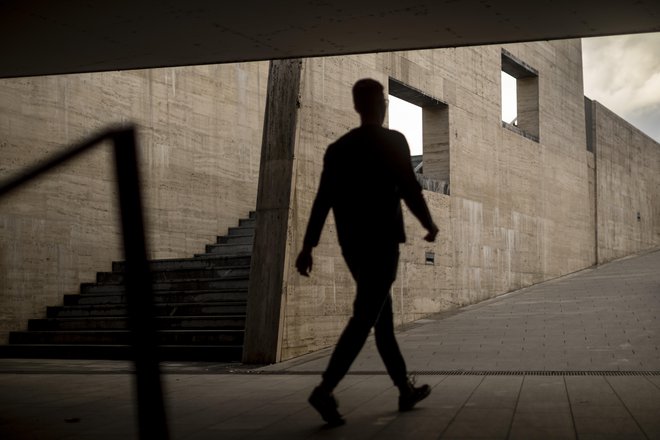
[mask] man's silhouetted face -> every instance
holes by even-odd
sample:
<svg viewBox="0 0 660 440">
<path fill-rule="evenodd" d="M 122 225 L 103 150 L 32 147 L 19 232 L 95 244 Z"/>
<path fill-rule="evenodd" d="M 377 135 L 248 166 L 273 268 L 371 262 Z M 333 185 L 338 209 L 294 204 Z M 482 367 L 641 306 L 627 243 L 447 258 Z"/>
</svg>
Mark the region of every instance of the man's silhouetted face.
<svg viewBox="0 0 660 440">
<path fill-rule="evenodd" d="M 382 125 L 384 121 L 386 112 L 387 105 L 384 96 L 384 88 L 379 82 L 372 79 L 361 79 L 354 84 L 353 91 L 353 96 L 355 109 L 360 115 L 363 124 L 373 124 Z"/>
</svg>

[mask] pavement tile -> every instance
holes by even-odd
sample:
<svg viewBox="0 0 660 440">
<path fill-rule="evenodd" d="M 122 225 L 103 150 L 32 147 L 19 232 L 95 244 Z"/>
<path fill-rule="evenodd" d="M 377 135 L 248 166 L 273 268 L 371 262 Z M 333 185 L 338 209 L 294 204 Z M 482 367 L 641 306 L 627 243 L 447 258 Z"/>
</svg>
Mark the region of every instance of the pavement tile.
<svg viewBox="0 0 660 440">
<path fill-rule="evenodd" d="M 635 409 L 632 411 L 632 415 L 643 431 L 649 439 L 660 439 L 660 413 L 657 408 L 645 408 L 643 409 Z"/>
<path fill-rule="evenodd" d="M 398 337 L 411 372 L 419 371 L 418 383 L 430 383 L 433 393 L 414 410 L 403 414 L 397 411 L 397 390 L 391 385 L 371 338 L 351 370 L 367 374 L 349 374 L 336 391 L 341 410 L 349 423 L 333 430 L 324 429 L 321 419 L 306 401 L 327 363 L 330 349 L 264 368 L 262 374 L 225 374 L 222 365 L 199 363 L 163 363 L 163 384 L 172 439 L 362 438 L 389 439 L 512 438 L 574 438 L 576 431 L 580 439 L 660 438 L 660 376 L 577 376 L 449 374 L 437 375 L 438 371 L 548 371 L 659 370 L 660 305 L 658 299 L 660 251 L 594 268 L 462 309 L 450 315 L 436 315 L 407 327 Z M 0 439 L 82 439 L 136 439 L 132 365 L 125 361 L 0 360 Z"/>
<path fill-rule="evenodd" d="M 660 376 L 648 376 L 647 379 L 648 380 L 652 383 L 658 388 L 660 389 Z"/>
<path fill-rule="evenodd" d="M 607 438 L 626 439 L 645 439 L 647 438 L 632 418 L 592 417 L 594 418 L 575 418 L 575 425 L 579 439 L 600 436 L 607 436 Z"/>
<path fill-rule="evenodd" d="M 441 436 L 446 437 L 455 438 L 468 437 L 470 438 L 481 437 L 506 438 L 510 428 L 513 415 L 513 410 L 509 409 L 493 409 L 463 408 Z"/>
<path fill-rule="evenodd" d="M 522 412 L 530 412 L 539 413 L 543 412 L 554 413 L 561 413 L 570 412 L 570 407 L 563 376 L 525 376 L 518 402 L 517 409 L 517 413 Z"/>
<path fill-rule="evenodd" d="M 549 413 L 547 412 L 539 413 L 531 412 L 517 412 L 514 417 L 509 438 L 511 440 L 515 440 L 542 439 L 547 440 L 551 439 L 564 440 L 576 439 L 572 417 L 570 412 Z"/>
<path fill-rule="evenodd" d="M 566 387 L 569 395 L 571 404 L 574 412 L 579 411 L 583 408 L 618 407 L 618 408 L 625 409 L 622 403 L 611 387 L 608 381 L 602 376 L 575 376 L 565 378 Z"/>
<path fill-rule="evenodd" d="M 463 437 L 445 436 L 441 436 L 443 437 L 439 437 L 443 440 L 502 440 L 507 437 L 485 437 L 481 436 L 477 437 Z"/>
<path fill-rule="evenodd" d="M 403 438 L 428 439 L 437 439 L 441 432 L 445 431 L 454 416 L 454 412 L 446 410 L 434 410 L 432 411 L 423 411 L 424 415 L 420 415 L 421 411 L 414 415 L 407 413 L 395 418 L 373 437 L 382 440 L 397 440 Z"/>
<path fill-rule="evenodd" d="M 636 376 L 631 377 L 619 376 L 606 377 L 608 382 L 627 408 L 632 411 L 633 409 L 656 408 L 660 408 L 660 389 L 654 386 L 654 384 L 644 377 Z"/>
<path fill-rule="evenodd" d="M 490 408 L 497 409 L 514 409 L 516 405 L 523 377 L 519 376 L 489 376 L 484 379 L 465 404 L 465 408 L 475 408 L 486 409 Z"/>
<path fill-rule="evenodd" d="M 574 418 L 601 418 L 605 417 L 610 418 L 626 418 L 630 417 L 630 413 L 623 405 L 611 406 L 589 404 L 585 405 L 572 406 L 572 410 Z"/>
</svg>

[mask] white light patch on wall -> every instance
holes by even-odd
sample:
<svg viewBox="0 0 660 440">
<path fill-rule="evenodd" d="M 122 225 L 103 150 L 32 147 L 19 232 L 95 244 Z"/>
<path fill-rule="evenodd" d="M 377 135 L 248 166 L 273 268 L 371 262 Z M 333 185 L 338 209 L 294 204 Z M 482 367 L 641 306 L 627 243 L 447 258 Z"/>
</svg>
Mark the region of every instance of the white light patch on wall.
<svg viewBox="0 0 660 440">
<path fill-rule="evenodd" d="M 513 124 L 517 117 L 517 102 L 516 79 L 512 76 L 502 71 L 501 74 L 501 85 L 502 121 Z"/>
<path fill-rule="evenodd" d="M 422 123 L 422 108 L 390 95 L 389 94 L 388 121 L 388 128 L 401 132 L 406 138 L 411 150 L 411 155 L 421 155 L 423 150 Z"/>
</svg>

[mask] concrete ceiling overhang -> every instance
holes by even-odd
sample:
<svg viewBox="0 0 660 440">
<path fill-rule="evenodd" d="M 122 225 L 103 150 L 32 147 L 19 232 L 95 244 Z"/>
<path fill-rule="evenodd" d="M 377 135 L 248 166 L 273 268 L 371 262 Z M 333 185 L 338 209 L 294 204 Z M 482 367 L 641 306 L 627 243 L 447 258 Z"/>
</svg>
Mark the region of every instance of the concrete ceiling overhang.
<svg viewBox="0 0 660 440">
<path fill-rule="evenodd" d="M 660 2 L 656 0 L 625 1 L 621 0 L 464 0 L 424 1 L 364 0 L 223 1 L 213 0 L 112 0 L 108 1 L 76 0 L 0 0 L 0 77 L 7 77 L 189 65 L 414 49 L 433 48 L 660 31 Z"/>
</svg>

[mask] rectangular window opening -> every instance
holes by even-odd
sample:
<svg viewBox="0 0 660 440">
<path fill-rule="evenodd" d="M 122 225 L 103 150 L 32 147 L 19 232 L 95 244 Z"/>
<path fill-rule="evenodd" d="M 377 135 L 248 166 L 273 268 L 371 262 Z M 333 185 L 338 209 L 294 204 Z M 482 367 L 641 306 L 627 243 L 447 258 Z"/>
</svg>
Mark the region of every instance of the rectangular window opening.
<svg viewBox="0 0 660 440">
<path fill-rule="evenodd" d="M 424 189 L 449 195 L 450 191 L 450 154 L 449 131 L 449 110 L 446 104 L 422 92 L 390 77 L 389 84 L 389 97 L 388 120 L 389 128 L 402 132 L 406 137 L 411 148 L 411 160 L 418 180 Z"/>
<path fill-rule="evenodd" d="M 423 144 L 422 135 L 423 131 L 422 116 L 422 107 L 416 105 L 393 95 L 389 95 L 388 118 L 388 125 L 390 129 L 399 131 L 406 137 L 411 151 L 411 156 L 422 156 Z"/>
<path fill-rule="evenodd" d="M 515 77 L 512 76 L 503 71 L 501 73 L 501 81 L 502 121 L 510 125 L 516 126 L 518 125 L 517 116 L 517 96 L 516 91 L 517 83 Z"/>
<path fill-rule="evenodd" d="M 503 127 L 508 128 L 534 141 L 539 142 L 539 102 L 538 71 L 520 60 L 507 51 L 502 49 L 501 61 L 502 123 Z"/>
</svg>

